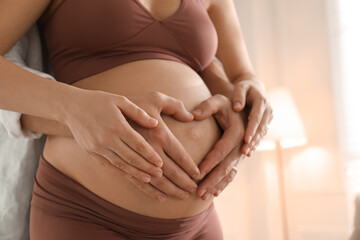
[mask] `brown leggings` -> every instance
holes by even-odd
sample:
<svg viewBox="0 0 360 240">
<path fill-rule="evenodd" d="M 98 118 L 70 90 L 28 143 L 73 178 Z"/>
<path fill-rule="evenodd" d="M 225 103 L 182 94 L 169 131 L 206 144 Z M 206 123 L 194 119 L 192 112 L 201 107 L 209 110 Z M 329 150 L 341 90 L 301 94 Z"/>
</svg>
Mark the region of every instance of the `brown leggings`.
<svg viewBox="0 0 360 240">
<path fill-rule="evenodd" d="M 36 175 L 31 205 L 30 224 L 30 236 L 31 240 L 93 240 L 150 239 L 185 240 L 223 240 L 222 230 L 215 210 L 213 204 L 207 209 L 201 213 L 193 217 L 178 219 L 164 219 L 149 217 L 132 212 L 115 205 L 99 197 L 62 173 L 45 160 L 43 155 L 41 155 L 38 170 Z"/>
</svg>

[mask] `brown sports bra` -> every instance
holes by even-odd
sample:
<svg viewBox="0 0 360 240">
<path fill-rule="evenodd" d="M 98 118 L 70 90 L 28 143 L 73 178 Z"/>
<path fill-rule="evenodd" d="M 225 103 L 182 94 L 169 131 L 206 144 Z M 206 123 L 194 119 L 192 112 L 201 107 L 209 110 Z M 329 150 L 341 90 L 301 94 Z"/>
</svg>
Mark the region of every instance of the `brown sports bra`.
<svg viewBox="0 0 360 240">
<path fill-rule="evenodd" d="M 128 62 L 144 59 L 166 59 L 184 63 L 199 73 L 209 64 L 215 55 L 217 48 L 217 36 L 215 28 L 201 0 L 181 0 L 181 5 L 175 13 L 161 21 L 157 19 L 137 0 L 64 0 L 43 24 L 39 24 L 47 49 L 55 78 L 59 81 L 70 84 L 82 79 Z"/>
</svg>

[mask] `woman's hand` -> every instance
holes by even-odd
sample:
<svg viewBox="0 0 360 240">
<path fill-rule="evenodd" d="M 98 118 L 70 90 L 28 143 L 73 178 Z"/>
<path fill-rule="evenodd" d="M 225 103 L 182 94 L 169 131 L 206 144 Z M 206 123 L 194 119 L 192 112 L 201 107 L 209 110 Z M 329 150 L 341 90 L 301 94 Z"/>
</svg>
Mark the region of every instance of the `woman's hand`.
<svg viewBox="0 0 360 240">
<path fill-rule="evenodd" d="M 181 144 L 168 128 L 162 119 L 161 114 L 169 115 L 173 116 L 177 120 L 185 122 L 193 120 L 193 115 L 187 111 L 181 101 L 158 92 L 153 92 L 147 96 L 132 98 L 130 99 L 147 112 L 151 116 L 158 120 L 158 125 L 151 129 L 140 127 L 134 123 L 130 122 L 134 129 L 139 132 L 156 151 L 160 155 L 163 160 L 163 164 L 162 168 L 164 173 L 162 177 L 153 177 L 149 184 L 144 183 L 133 177 L 127 175 L 128 179 L 139 188 L 151 197 L 160 201 L 165 201 L 168 196 L 176 197 L 180 199 L 184 199 L 188 198 L 189 194 L 196 191 L 198 185 L 190 178 L 199 179 L 200 173 L 198 168 L 190 156 Z"/>
<path fill-rule="evenodd" d="M 268 130 L 268 125 L 271 121 L 273 117 L 273 111 L 266 96 L 265 92 L 265 88 L 262 82 L 255 79 L 251 79 L 247 80 L 234 81 L 234 89 L 232 98 L 233 106 L 234 111 L 239 112 L 243 110 L 245 106 L 250 107 L 250 112 L 244 138 L 246 143 L 241 147 L 241 152 L 245 154 L 249 157 L 255 150 L 259 144 L 261 140 L 266 134 Z"/>
<path fill-rule="evenodd" d="M 154 128 L 158 125 L 158 121 L 150 116 L 143 110 L 130 101 L 125 97 L 101 91 L 93 91 L 82 89 L 78 94 L 74 95 L 67 108 L 63 121 L 70 129 L 77 143 L 94 159 L 98 161 L 103 165 L 111 164 L 121 170 L 120 172 L 127 173 L 144 182 L 149 182 L 152 176 L 161 176 L 162 172 L 161 168 L 163 164 L 162 159 L 144 138 L 132 128 L 125 118 L 125 116 L 140 125 L 146 128 Z"/>
<path fill-rule="evenodd" d="M 223 134 L 221 138 L 215 145 L 211 151 L 206 155 L 199 168 L 200 168 L 201 178 L 205 176 L 198 188 L 197 194 L 205 200 L 210 194 L 215 194 L 221 192 L 233 178 L 234 171 L 230 171 L 238 165 L 243 157 L 240 151 L 240 147 L 243 139 L 245 129 L 244 124 L 246 124 L 246 118 L 244 113 L 238 113 L 233 111 L 231 101 L 225 96 L 217 94 L 204 101 L 192 111 L 195 120 L 202 120 L 213 115 L 222 129 L 223 130 Z"/>
<path fill-rule="evenodd" d="M 214 195 L 216 197 L 227 187 L 229 183 L 231 183 L 237 173 L 239 167 L 243 160 L 245 156 L 240 152 L 240 146 L 233 149 L 210 173 L 206 176 L 199 186 L 198 191 L 198 195 L 205 201 L 210 195 Z"/>
</svg>

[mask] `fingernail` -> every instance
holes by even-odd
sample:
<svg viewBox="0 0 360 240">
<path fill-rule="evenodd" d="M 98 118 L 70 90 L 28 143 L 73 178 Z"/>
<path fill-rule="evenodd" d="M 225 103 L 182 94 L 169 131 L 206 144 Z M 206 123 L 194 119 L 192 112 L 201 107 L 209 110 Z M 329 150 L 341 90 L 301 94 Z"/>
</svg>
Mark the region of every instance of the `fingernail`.
<svg viewBox="0 0 360 240">
<path fill-rule="evenodd" d="M 166 197 L 163 195 L 159 195 L 155 198 L 159 201 L 162 202 L 166 201 Z"/>
<path fill-rule="evenodd" d="M 206 194 L 203 199 L 203 200 L 207 200 L 207 199 L 210 195 L 211 194 L 207 193 Z"/>
<path fill-rule="evenodd" d="M 202 196 L 206 191 L 207 193 L 207 189 L 204 189 L 200 191 L 200 196 Z"/>
<path fill-rule="evenodd" d="M 150 182 L 151 178 L 152 177 L 147 176 L 143 176 L 141 177 L 144 182 Z"/>
<path fill-rule="evenodd" d="M 250 136 L 248 140 L 248 143 L 250 143 L 252 139 L 252 136 Z"/>
<path fill-rule="evenodd" d="M 188 198 L 189 196 L 189 194 L 185 193 L 184 193 L 180 195 L 180 199 L 184 200 Z"/>
<path fill-rule="evenodd" d="M 247 148 L 246 151 L 246 155 L 248 155 L 250 151 L 250 148 Z"/>
<path fill-rule="evenodd" d="M 158 124 L 158 120 L 157 120 L 153 118 L 149 118 L 150 123 L 154 125 L 157 125 Z"/>
<path fill-rule="evenodd" d="M 155 165 L 160 168 L 162 167 L 163 163 L 161 162 L 155 162 Z"/>
<path fill-rule="evenodd" d="M 238 109 L 241 108 L 241 104 L 238 102 L 237 101 L 234 105 L 234 108 Z"/>
<path fill-rule="evenodd" d="M 156 177 L 161 177 L 163 173 L 161 170 L 156 170 L 154 174 Z"/>
<path fill-rule="evenodd" d="M 252 155 L 254 151 L 255 150 L 251 150 L 250 155 Z"/>
<path fill-rule="evenodd" d="M 188 112 L 185 114 L 189 115 L 187 116 L 193 118 L 194 117 L 192 113 Z"/>
<path fill-rule="evenodd" d="M 195 193 L 195 192 L 197 189 L 198 188 L 194 188 L 190 190 L 191 193 Z"/>
<path fill-rule="evenodd" d="M 195 167 L 194 169 L 193 167 L 192 174 L 191 175 L 193 179 L 198 179 L 200 176 L 200 170 L 199 169 Z"/>
<path fill-rule="evenodd" d="M 199 178 L 200 174 L 201 173 L 196 173 L 192 175 L 192 177 L 195 181 L 196 180 Z"/>
<path fill-rule="evenodd" d="M 202 109 L 198 109 L 192 112 L 194 115 L 200 115 L 202 111 L 200 110 Z"/>
<path fill-rule="evenodd" d="M 218 195 L 219 197 L 219 194 L 223 191 L 219 190 L 215 193 L 217 197 Z"/>
</svg>

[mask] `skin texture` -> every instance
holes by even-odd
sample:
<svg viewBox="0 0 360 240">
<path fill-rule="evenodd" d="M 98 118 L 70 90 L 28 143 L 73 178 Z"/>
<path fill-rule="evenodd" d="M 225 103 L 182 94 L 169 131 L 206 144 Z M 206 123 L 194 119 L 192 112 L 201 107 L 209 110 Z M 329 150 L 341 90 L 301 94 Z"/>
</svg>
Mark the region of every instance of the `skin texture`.
<svg viewBox="0 0 360 240">
<path fill-rule="evenodd" d="M 46 141 L 43 154 L 50 163 L 62 172 L 96 194 L 113 203 L 127 209 L 144 215 L 163 218 L 178 218 L 196 215 L 206 209 L 211 202 L 211 198 L 204 201 L 193 193 L 180 191 L 175 192 L 176 198 L 168 196 L 165 202 L 160 202 L 148 197 L 116 172 L 112 164 L 102 167 L 95 161 L 91 161 L 86 152 L 82 151 L 74 139 L 54 136 L 49 135 Z M 164 94 L 180 100 L 188 111 L 193 109 L 203 101 L 209 98 L 211 94 L 202 80 L 190 67 L 184 64 L 173 61 L 154 59 L 130 62 L 74 83 L 75 86 L 89 90 L 95 90 L 113 93 L 125 96 L 140 107 L 148 110 L 150 96 L 156 90 Z M 189 154 L 197 167 L 220 137 L 220 131 L 213 116 L 200 121 L 182 122 L 176 120 L 172 117 L 162 114 L 158 120 L 158 127 L 166 125 Z M 160 182 L 165 183 L 169 189 L 189 189 L 192 179 L 179 168 L 183 163 L 170 160 L 176 158 L 171 150 L 171 145 L 167 142 L 161 142 L 162 134 L 157 127 L 150 129 L 143 128 L 136 123 L 130 123 L 132 127 L 154 147 L 163 160 L 163 175 L 160 177 L 152 175 L 150 185 L 163 187 Z M 105 145 L 117 144 L 116 140 L 109 139 Z M 182 178 L 186 178 L 189 182 L 178 181 Z M 170 147 L 169 151 L 161 146 Z M 231 103 L 228 107 L 231 112 Z"/>
<path fill-rule="evenodd" d="M 230 168 L 236 164 L 240 164 L 242 157 L 239 151 L 234 150 L 228 156 L 224 157 L 224 162 L 220 157 L 220 164 L 199 184 L 198 191 L 200 197 L 206 194 L 200 192 L 202 192 L 206 188 L 212 193 L 220 192 L 230 183 L 234 176 L 234 172 Z M 72 134 L 70 130 L 67 126 L 56 121 L 47 120 L 29 115 L 23 114 L 21 118 L 22 127 L 38 132 L 42 132 L 50 135 L 59 136 L 65 136 L 72 137 Z M 223 93 L 231 97 L 232 89 L 232 85 L 227 79 L 222 67 L 217 60 L 214 60 L 205 70 L 201 76 L 208 87 L 214 89 L 211 94 L 215 95 L 219 93 Z M 130 176 L 126 175 L 134 184 L 142 189 L 145 193 L 154 198 L 161 196 L 161 199 L 166 199 L 167 195 L 175 197 L 180 196 L 184 191 L 179 188 L 173 188 L 168 182 L 159 184 L 155 186 L 148 184 L 143 184 Z M 174 142 L 173 146 L 170 150 L 167 144 L 160 147 L 164 149 L 171 155 L 179 153 L 183 154 L 182 147 L 175 143 L 176 139 L 173 135 L 161 133 L 159 136 L 159 141 L 152 141 L 152 147 L 154 144 Z M 179 109 L 167 99 L 160 99 L 153 103 L 157 106 L 166 104 L 167 107 L 174 109 Z M 231 149 L 238 145 L 233 139 L 232 135 L 228 138 L 224 138 L 224 142 L 226 146 L 230 146 Z M 190 182 L 188 178 L 182 175 L 182 179 L 177 180 L 181 182 L 188 182 L 190 188 L 185 188 L 190 192 L 194 185 Z M 211 103 L 209 106 L 209 112 L 215 111 Z M 236 131 L 241 130 L 240 125 L 235 124 Z M 246 122 L 246 114 L 242 114 L 243 122 Z M 154 115 L 147 110 L 147 111 L 152 117 Z M 159 112 L 161 111 L 157 110 L 153 113 Z"/>
</svg>

